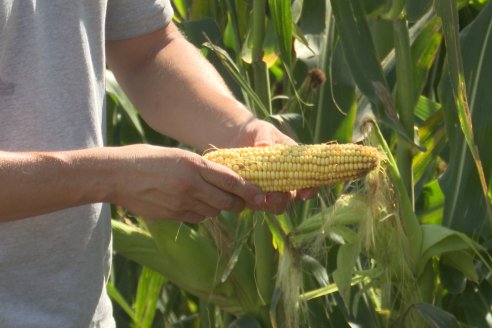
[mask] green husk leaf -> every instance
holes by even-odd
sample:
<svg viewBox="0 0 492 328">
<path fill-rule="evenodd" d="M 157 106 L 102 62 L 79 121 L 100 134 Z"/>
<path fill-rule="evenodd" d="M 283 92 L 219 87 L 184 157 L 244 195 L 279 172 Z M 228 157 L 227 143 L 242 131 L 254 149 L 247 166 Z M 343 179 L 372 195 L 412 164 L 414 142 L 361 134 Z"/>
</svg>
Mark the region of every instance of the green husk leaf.
<svg viewBox="0 0 492 328">
<path fill-rule="evenodd" d="M 340 246 L 337 256 L 337 269 L 333 273 L 333 278 L 344 301 L 345 306 L 348 310 L 350 307 L 350 289 L 352 281 L 351 277 L 353 276 L 354 269 L 356 262 L 359 257 L 361 249 L 361 243 L 353 243 L 351 244 L 347 244 Z"/>
<path fill-rule="evenodd" d="M 232 313 L 240 313 L 244 311 L 234 294 L 234 287 L 230 281 L 217 285 L 217 266 L 218 256 L 211 246 L 211 242 L 191 232 L 189 228 L 184 227 L 182 232 L 178 233 L 181 224 L 171 221 L 156 221 L 148 226 L 158 238 L 154 239 L 145 231 L 137 227 L 131 226 L 119 221 L 112 220 L 113 236 L 113 245 L 116 252 L 136 262 L 162 274 L 171 281 L 186 290 L 198 296 L 220 305 L 225 310 Z"/>
</svg>

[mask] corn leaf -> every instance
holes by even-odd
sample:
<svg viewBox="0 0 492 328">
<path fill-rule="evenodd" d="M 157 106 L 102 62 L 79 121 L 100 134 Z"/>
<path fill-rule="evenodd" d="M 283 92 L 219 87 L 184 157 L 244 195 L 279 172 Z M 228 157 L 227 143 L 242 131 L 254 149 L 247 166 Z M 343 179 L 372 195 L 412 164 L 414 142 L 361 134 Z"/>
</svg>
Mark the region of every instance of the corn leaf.
<svg viewBox="0 0 492 328">
<path fill-rule="evenodd" d="M 134 306 L 135 308 L 135 321 L 136 327 L 143 328 L 148 328 L 152 327 L 156 311 L 156 306 L 161 294 L 161 289 L 165 282 L 165 278 L 158 273 L 146 267 L 143 267 L 138 283 L 137 294 Z"/>
<path fill-rule="evenodd" d="M 360 253 L 361 249 L 360 243 L 353 243 L 351 244 L 347 244 L 340 246 L 337 256 L 337 269 L 333 273 L 333 277 L 340 293 L 344 301 L 345 306 L 348 310 L 350 307 L 350 289 L 355 265 Z"/>
<path fill-rule="evenodd" d="M 201 236 L 188 226 L 180 222 L 156 220 L 148 223 L 148 227 L 157 248 L 161 256 L 167 260 L 168 264 L 174 267 L 174 272 L 178 275 L 192 287 L 206 291 L 212 292 L 219 284 L 220 276 L 224 269 L 223 265 L 220 260 L 220 256 L 210 239 Z"/>
<path fill-rule="evenodd" d="M 442 33 L 440 33 L 441 24 L 441 20 L 436 17 L 434 17 L 428 21 L 412 42 L 411 53 L 414 81 L 415 83 L 415 97 L 419 97 L 419 96 L 428 82 L 428 78 L 429 72 L 439 52 L 442 40 Z M 411 1 L 406 4 L 413 2 Z"/>
<path fill-rule="evenodd" d="M 410 0 L 405 3 L 407 4 L 406 5 L 405 10 L 407 15 L 407 19 L 411 21 L 416 21 L 426 13 L 430 9 L 432 5 L 432 1 L 426 0 Z"/>
<path fill-rule="evenodd" d="M 462 251 L 457 251 L 455 252 L 451 252 L 444 254 L 441 258 L 441 262 L 449 266 L 454 268 L 466 277 L 476 283 L 480 281 L 476 269 L 473 256 L 470 252 Z"/>
<path fill-rule="evenodd" d="M 156 271 L 164 273 L 167 265 L 160 255 L 158 249 L 148 233 L 139 228 L 130 226 L 120 221 L 112 220 L 113 242 L 114 248 L 116 252 L 128 258 L 152 269 Z"/>
<path fill-rule="evenodd" d="M 303 290 L 307 291 L 316 289 L 317 288 L 329 285 L 330 281 L 326 267 L 316 259 L 308 255 L 303 255 L 301 259 L 302 263 L 302 267 L 304 274 Z M 309 327 L 322 327 L 328 325 L 326 324 L 334 319 L 330 312 L 331 312 L 328 305 L 328 297 L 325 296 L 306 302 L 307 312 L 306 318 L 309 323 Z M 335 327 L 348 327 L 348 323 L 343 325 L 339 324 L 334 324 Z"/>
<path fill-rule="evenodd" d="M 269 0 L 268 2 L 271 15 L 278 41 L 279 48 L 281 57 L 284 64 L 290 69 L 292 62 L 292 48 L 293 26 L 292 15 L 291 0 Z"/>
<path fill-rule="evenodd" d="M 440 224 L 442 220 L 442 217 L 444 205 L 444 195 L 437 180 L 433 180 L 425 185 L 422 190 L 419 197 L 416 205 L 417 211 L 417 215 L 421 223 L 426 224 Z"/>
<path fill-rule="evenodd" d="M 249 315 L 245 315 L 238 318 L 226 326 L 229 328 L 261 328 L 263 327 L 257 320 L 254 316 Z"/>
<path fill-rule="evenodd" d="M 492 169 L 492 154 L 490 150 L 490 140 L 492 140 L 492 117 L 489 110 L 492 99 L 492 93 L 488 90 L 492 82 L 492 5 L 490 1 L 476 19 L 461 32 L 461 38 L 457 40 L 454 26 L 443 26 L 447 36 L 446 44 L 448 49 L 448 69 L 442 78 L 440 85 L 440 95 L 445 113 L 446 127 L 450 145 L 449 166 L 441 182 L 446 196 L 446 200 L 443 223 L 448 227 L 471 234 L 477 233 L 486 238 L 492 234 L 490 223 L 490 203 L 487 191 Z M 450 19 L 456 15 L 453 9 L 449 9 L 444 0 L 439 7 L 444 21 Z M 463 65 L 461 65 L 461 55 L 463 60 Z"/>
<path fill-rule="evenodd" d="M 233 244 L 231 248 L 232 252 L 229 258 L 224 260 L 228 261 L 227 262 L 224 271 L 221 276 L 220 281 L 225 282 L 229 277 L 231 273 L 234 269 L 239 259 L 241 253 L 245 244 L 247 243 L 250 232 L 250 224 L 245 220 L 244 215 L 248 212 L 244 211 L 241 216 L 237 221 L 237 230 L 235 234 Z"/>
<path fill-rule="evenodd" d="M 401 12 L 405 6 L 406 1 L 404 0 L 393 0 L 389 2 L 387 2 L 387 6 L 386 10 L 382 15 L 383 18 L 391 20 L 396 19 L 399 17 Z"/>
<path fill-rule="evenodd" d="M 408 31 L 407 22 L 402 19 L 394 19 L 392 25 L 393 29 L 396 67 L 395 68 L 397 82 L 394 88 L 394 93 L 395 105 L 399 120 L 405 132 L 411 140 L 414 140 L 414 113 L 415 105 L 418 100 L 418 95 L 415 91 L 415 85 L 410 47 L 410 40 Z M 402 179 L 407 189 L 412 205 L 414 202 L 412 162 L 413 154 L 412 143 L 403 142 L 404 138 L 399 135 L 396 147 L 396 152 L 398 168 Z"/>
<path fill-rule="evenodd" d="M 415 110 L 415 114 L 418 119 L 422 121 L 425 121 L 431 118 L 431 116 L 441 109 L 441 105 L 424 96 L 420 96 L 417 104 Z M 438 120 L 442 121 L 442 117 Z M 422 135 L 421 131 L 418 135 Z"/>
<path fill-rule="evenodd" d="M 299 18 L 295 13 L 294 7 L 293 9 L 293 18 L 298 24 L 298 25 L 304 34 L 313 35 L 317 35 L 323 32 L 326 28 L 326 22 L 332 19 L 331 14 L 331 9 L 328 3 L 321 1 L 301 1 L 297 0 L 294 2 L 303 2 L 302 7 L 302 12 Z"/>
<path fill-rule="evenodd" d="M 189 8 L 192 0 L 172 0 L 172 4 L 174 5 L 175 15 L 179 15 L 182 18 L 187 18 L 188 12 L 187 13 L 187 8 Z"/>
<path fill-rule="evenodd" d="M 416 269 L 417 275 L 420 275 L 427 263 L 432 257 L 459 251 L 467 251 L 479 255 L 478 252 L 484 250 L 481 246 L 462 233 L 454 231 L 439 225 L 422 225 L 422 243 L 421 254 L 419 257 Z"/>
<path fill-rule="evenodd" d="M 301 143 L 306 144 L 311 142 L 312 138 L 312 134 L 308 126 L 304 124 L 303 119 L 301 115 L 297 113 L 286 113 L 282 114 L 276 114 L 271 116 L 272 123 L 276 125 L 281 131 L 289 136 L 293 139 Z"/>
<path fill-rule="evenodd" d="M 200 297 L 220 305 L 227 311 L 234 313 L 240 313 L 244 311 L 238 301 L 233 295 L 234 288 L 229 281 L 218 286 L 216 274 L 218 257 L 211 248 L 211 242 L 198 237 L 185 226 L 179 234 L 180 226 L 177 222 L 165 221 L 159 221 L 155 224 L 150 224 L 149 228 L 158 236 L 154 242 L 150 235 L 141 229 L 113 220 L 112 224 L 114 249 L 117 253 L 148 267 L 162 274 L 171 281 L 182 288 Z"/>
<path fill-rule="evenodd" d="M 367 19 L 362 8 L 359 0 L 331 0 L 332 7 L 344 52 L 353 77 L 359 88 L 363 93 L 375 103 L 379 103 L 380 101 L 375 85 L 379 85 L 388 91 L 388 85 L 385 78 L 380 64 L 377 58 L 371 34 L 368 26 Z"/>
<path fill-rule="evenodd" d="M 439 274 L 439 278 L 443 288 L 445 288 L 447 292 L 453 295 L 458 295 L 464 292 L 467 284 L 467 279 L 465 275 L 459 270 L 447 264 L 441 259 L 439 262 L 439 268 L 438 266 Z M 473 267 L 473 259 L 471 259 L 472 265 Z"/>
<path fill-rule="evenodd" d="M 352 139 L 353 128 L 356 116 L 356 92 L 355 83 L 350 73 L 349 64 L 346 60 L 342 47 L 340 43 L 334 45 L 333 41 L 330 37 L 332 32 L 328 28 L 324 36 L 322 52 L 319 59 L 321 61 L 320 65 L 327 74 L 328 78 L 326 82 L 321 86 L 318 93 L 316 111 L 314 137 L 314 142 L 323 142 L 329 140 L 336 140 L 340 142 L 350 142 Z M 333 26 L 327 21 L 327 27 Z"/>
<path fill-rule="evenodd" d="M 123 109 L 142 139 L 145 141 L 145 134 L 144 129 L 140 121 L 138 112 L 119 85 L 116 79 L 111 71 L 106 70 L 106 77 L 105 75 L 106 83 L 106 91 Z"/>
<path fill-rule="evenodd" d="M 191 19 L 200 19 L 206 17 L 214 17 L 218 18 L 218 8 L 217 1 L 209 0 L 202 0 L 198 1 L 192 1 L 191 5 L 189 17 Z"/>
<path fill-rule="evenodd" d="M 420 303 L 420 304 L 413 304 L 409 310 L 410 312 L 412 310 L 417 312 L 425 321 L 431 328 L 444 328 L 442 327 L 451 328 L 459 328 L 460 326 L 454 315 L 435 306 L 431 304 Z M 404 326 L 405 320 L 402 320 L 401 325 Z"/>
<path fill-rule="evenodd" d="M 134 322 L 136 321 L 136 317 L 135 312 L 128 303 L 123 296 L 116 288 L 113 284 L 109 283 L 108 282 L 107 288 L 107 292 L 109 296 L 114 302 L 120 306 L 132 321 Z"/>
<path fill-rule="evenodd" d="M 253 89 L 245 78 L 241 74 L 240 70 L 229 55 L 225 50 L 210 42 L 205 42 L 204 46 L 210 49 L 218 56 L 222 63 L 235 80 L 241 87 L 244 91 L 251 99 L 255 105 L 259 108 L 264 116 L 267 117 L 271 114 L 268 109 L 264 104 L 258 95 Z"/>
<path fill-rule="evenodd" d="M 317 298 L 331 294 L 332 294 L 339 291 L 338 286 L 334 283 L 328 285 L 318 289 L 305 292 L 300 295 L 300 300 L 305 301 L 311 300 Z M 353 286 L 360 283 L 364 282 L 368 282 L 370 280 L 366 277 L 361 275 L 355 275 L 351 278 L 350 283 L 350 285 Z"/>
<path fill-rule="evenodd" d="M 272 236 L 265 218 L 265 213 L 259 213 L 254 216 L 254 232 L 253 237 L 255 249 L 255 279 L 258 292 L 260 299 L 265 305 L 269 305 L 274 292 L 275 278 L 275 273 L 276 253 L 273 245 Z"/>
<path fill-rule="evenodd" d="M 417 198 L 424 184 L 434 177 L 438 171 L 436 165 L 438 157 L 446 145 L 446 137 L 442 110 L 436 110 L 418 127 L 419 144 L 425 148 L 425 151 L 419 153 L 414 156 L 413 160 L 414 178 L 416 182 L 415 187 L 415 193 Z M 432 111 L 432 109 L 423 109 L 420 113 L 422 117 L 428 114 L 422 111 Z"/>
<path fill-rule="evenodd" d="M 181 30 L 186 34 L 187 39 L 197 47 L 201 47 L 202 44 L 208 40 L 211 40 L 211 42 L 218 42 L 221 37 L 221 31 L 220 31 L 216 21 L 210 18 L 203 18 L 198 20 L 188 21 L 183 22 L 180 26 Z"/>
</svg>

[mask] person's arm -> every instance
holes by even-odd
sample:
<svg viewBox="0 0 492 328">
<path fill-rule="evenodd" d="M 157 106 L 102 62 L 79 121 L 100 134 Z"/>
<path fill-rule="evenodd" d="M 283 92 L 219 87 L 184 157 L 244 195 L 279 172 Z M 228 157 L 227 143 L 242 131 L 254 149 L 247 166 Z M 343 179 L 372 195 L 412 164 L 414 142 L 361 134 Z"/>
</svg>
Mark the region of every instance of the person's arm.
<svg viewBox="0 0 492 328">
<path fill-rule="evenodd" d="M 263 124 L 233 96 L 218 73 L 196 48 L 186 40 L 174 24 L 170 23 L 164 28 L 141 37 L 107 43 L 107 58 L 109 66 L 129 97 L 139 110 L 142 116 L 151 127 L 160 132 L 191 145 L 201 151 L 211 146 L 227 147 L 251 144 L 256 140 L 242 141 L 241 136 L 248 134 L 244 130 L 248 125 Z M 268 128 L 285 142 L 292 143 L 294 142 L 274 129 Z"/>
<path fill-rule="evenodd" d="M 97 161 L 92 159 L 97 156 L 88 151 L 81 152 L 80 157 L 86 158 L 90 163 L 91 169 L 86 169 L 81 165 L 76 165 L 67 153 L 22 152 L 22 153 L 0 151 L 0 180 L 2 184 L 0 191 L 0 221 L 15 220 L 51 212 L 60 209 L 103 200 L 107 196 L 105 182 L 97 179 L 98 175 L 108 174 L 105 169 L 99 166 Z"/>
<path fill-rule="evenodd" d="M 272 125 L 256 118 L 233 96 L 218 73 L 196 48 L 186 40 L 174 24 L 170 23 L 164 28 L 137 38 L 107 42 L 107 57 L 109 66 L 127 94 L 148 124 L 156 130 L 186 143 L 202 151 L 212 146 L 219 147 L 231 147 L 273 144 L 294 144 L 295 142 L 283 134 Z M 283 212 L 292 198 L 288 194 L 273 193 L 268 195 L 265 209 L 274 212 Z M 304 198 L 312 196 L 313 191 L 306 191 L 299 197 Z"/>
<path fill-rule="evenodd" d="M 107 202 L 119 205 L 147 218 L 164 219 L 173 219 L 196 222 L 208 216 L 214 216 L 222 210 L 239 211 L 246 207 L 276 212 L 283 212 L 291 198 L 286 194 L 276 193 L 265 195 L 256 187 L 246 182 L 231 170 L 206 160 L 197 154 L 179 149 L 141 145 L 132 145 L 127 147 L 99 148 L 61 152 L 31 153 L 0 152 L 0 180 L 2 184 L 0 191 L 0 221 L 15 220 L 89 203 Z M 142 112 L 142 116 L 158 131 L 174 137 L 202 150 L 208 148 L 209 144 L 219 147 L 227 147 L 294 142 L 269 124 L 257 119 L 233 97 L 218 74 L 194 47 L 183 38 L 174 25 L 169 24 L 166 28 L 144 36 L 127 40 L 109 42 L 107 46 L 108 63 L 130 98 Z"/>
<path fill-rule="evenodd" d="M 261 208 L 265 197 L 258 188 L 246 183 L 233 172 L 219 165 L 203 160 L 200 156 L 183 150 L 143 145 L 122 146 L 58 152 L 0 152 L 0 180 L 2 184 L 0 191 L 0 221 L 17 220 L 89 203 L 108 202 L 121 205 L 133 212 L 151 219 L 173 219 L 191 222 L 197 222 L 208 216 L 216 216 L 220 210 L 241 211 L 245 205 L 257 209 Z"/>
</svg>

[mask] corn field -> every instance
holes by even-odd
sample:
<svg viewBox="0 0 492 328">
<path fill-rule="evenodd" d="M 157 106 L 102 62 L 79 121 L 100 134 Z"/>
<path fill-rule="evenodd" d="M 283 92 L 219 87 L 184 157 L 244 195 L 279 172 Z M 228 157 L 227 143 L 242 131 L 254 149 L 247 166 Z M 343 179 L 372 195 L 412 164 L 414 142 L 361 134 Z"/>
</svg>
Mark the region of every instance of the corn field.
<svg viewBox="0 0 492 328">
<path fill-rule="evenodd" d="M 316 198 L 295 203 L 282 215 L 245 210 L 239 214 L 225 212 L 196 226 L 173 221 L 154 221 L 150 224 L 120 208 L 113 208 L 113 242 L 115 252 L 111 279 L 108 287 L 118 327 L 262 327 L 266 328 L 331 327 L 492 327 L 492 201 L 492 152 L 489 145 L 492 137 L 492 3 L 483 0 L 172 0 L 176 24 L 215 66 L 236 96 L 259 117 L 272 123 L 301 144 L 342 143 L 354 142 L 375 147 L 384 156 L 380 166 L 361 180 L 321 187 Z M 108 145 L 122 145 L 141 142 L 192 150 L 188 146 L 154 132 L 145 124 L 108 70 L 107 75 Z"/>
</svg>

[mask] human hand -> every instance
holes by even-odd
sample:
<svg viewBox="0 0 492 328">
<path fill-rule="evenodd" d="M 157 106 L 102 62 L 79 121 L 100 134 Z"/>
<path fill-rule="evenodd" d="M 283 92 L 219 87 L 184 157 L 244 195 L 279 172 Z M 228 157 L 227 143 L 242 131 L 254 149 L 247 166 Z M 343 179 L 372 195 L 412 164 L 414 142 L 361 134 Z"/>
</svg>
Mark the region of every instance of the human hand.
<svg viewBox="0 0 492 328">
<path fill-rule="evenodd" d="M 233 140 L 231 147 L 265 146 L 278 144 L 291 145 L 298 144 L 293 140 L 281 132 L 273 125 L 265 121 L 255 119 L 248 122 L 241 130 L 237 139 Z M 279 192 L 271 192 L 267 194 L 263 210 L 278 214 L 283 213 L 292 202 L 296 200 L 306 200 L 315 196 L 317 192 L 316 189 L 309 188 L 311 189 L 305 189 L 293 191 L 289 193 Z"/>
<path fill-rule="evenodd" d="M 199 222 L 207 217 L 217 216 L 221 210 L 236 212 L 242 211 L 245 206 L 258 210 L 262 210 L 265 203 L 265 194 L 257 187 L 244 181 L 241 177 L 231 170 L 223 166 L 204 159 L 199 155 L 180 149 L 159 147 L 147 145 L 132 145 L 113 149 L 118 163 L 116 175 L 116 187 L 111 201 L 126 208 L 131 211 L 148 219 L 172 219 L 194 223 Z"/>
</svg>

